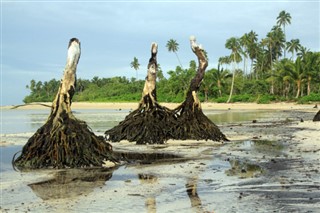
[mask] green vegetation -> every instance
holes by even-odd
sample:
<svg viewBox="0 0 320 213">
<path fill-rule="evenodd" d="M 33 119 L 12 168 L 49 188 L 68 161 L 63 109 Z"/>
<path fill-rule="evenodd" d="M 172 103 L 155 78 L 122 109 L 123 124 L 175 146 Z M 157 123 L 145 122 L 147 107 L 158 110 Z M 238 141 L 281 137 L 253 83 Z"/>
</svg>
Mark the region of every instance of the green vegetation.
<svg viewBox="0 0 320 213">
<path fill-rule="evenodd" d="M 291 39 L 286 42 L 285 27 L 291 23 L 291 15 L 285 11 L 281 11 L 277 19 L 277 23 L 266 36 L 259 41 L 257 33 L 252 30 L 240 37 L 232 37 L 226 40 L 225 47 L 231 51 L 230 55 L 219 57 L 217 68 L 208 68 L 199 91 L 200 101 L 227 102 L 247 102 L 268 103 L 276 101 L 298 101 L 298 103 L 306 103 L 320 100 L 320 52 L 312 52 L 302 45 L 299 39 Z M 119 77 L 105 78 L 95 77 L 91 80 L 79 79 L 77 83 L 76 94 L 72 100 L 76 101 L 108 102 L 139 101 L 141 97 L 144 81 L 133 78 Z M 196 72 L 196 61 L 190 61 L 189 68 L 182 68 L 177 52 L 180 45 L 173 39 L 169 39 L 166 45 L 168 51 L 175 53 L 180 65 L 174 70 L 168 70 L 165 78 L 159 64 L 157 87 L 157 96 L 159 102 L 182 102 L 185 97 L 190 81 Z M 32 80 L 27 88 L 31 90 L 29 95 L 24 98 L 24 102 L 52 101 L 61 81 L 53 79 L 44 82 Z M 135 56 L 130 66 L 137 71 L 139 67 L 138 60 Z M 286 57 L 286 50 L 289 53 L 290 57 Z"/>
</svg>

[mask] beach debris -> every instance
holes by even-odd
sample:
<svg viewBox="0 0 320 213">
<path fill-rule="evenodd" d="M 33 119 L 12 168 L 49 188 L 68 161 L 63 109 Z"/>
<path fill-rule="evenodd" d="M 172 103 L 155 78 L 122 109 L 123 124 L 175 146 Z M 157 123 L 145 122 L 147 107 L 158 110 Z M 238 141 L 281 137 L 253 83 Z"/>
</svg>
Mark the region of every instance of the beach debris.
<svg viewBox="0 0 320 213">
<path fill-rule="evenodd" d="M 60 86 L 51 108 L 51 112 L 45 124 L 37 130 L 24 146 L 21 153 L 13 162 L 14 167 L 21 169 L 57 168 L 65 168 L 94 167 L 102 167 L 105 160 L 115 161 L 112 150 L 112 146 L 106 142 L 103 136 L 96 136 L 91 130 L 85 122 L 78 119 L 72 113 L 71 108 L 72 98 L 75 92 L 76 80 L 76 71 L 78 62 L 81 54 L 80 42 L 76 37 L 69 40 L 67 60 Z"/>
<path fill-rule="evenodd" d="M 314 115 L 313 121 L 320 121 L 320 109 L 315 116 Z"/>
<path fill-rule="evenodd" d="M 51 105 L 46 104 L 42 103 L 25 103 L 27 104 L 16 105 L 10 108 L 11 109 L 17 109 L 17 108 L 31 105 L 38 105 L 51 108 Z"/>
</svg>

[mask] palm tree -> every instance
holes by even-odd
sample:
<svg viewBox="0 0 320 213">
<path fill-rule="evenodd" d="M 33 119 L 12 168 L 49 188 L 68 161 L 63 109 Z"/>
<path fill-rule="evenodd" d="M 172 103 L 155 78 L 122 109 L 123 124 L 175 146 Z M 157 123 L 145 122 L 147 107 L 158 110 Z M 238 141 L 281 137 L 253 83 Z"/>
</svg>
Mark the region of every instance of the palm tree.
<svg viewBox="0 0 320 213">
<path fill-rule="evenodd" d="M 301 61 L 301 57 L 298 57 L 294 63 L 292 62 L 289 73 L 288 73 L 291 78 L 295 83 L 297 87 L 297 92 L 295 98 L 298 98 L 301 92 L 301 86 L 305 76 L 304 77 L 303 69 Z"/>
<path fill-rule="evenodd" d="M 219 96 L 222 97 L 222 93 L 221 90 L 225 80 L 226 79 L 232 76 L 228 71 L 223 69 L 222 67 L 220 70 L 220 64 L 218 64 L 218 69 L 214 70 L 213 75 L 213 79 L 216 81 L 219 93 Z"/>
<path fill-rule="evenodd" d="M 222 67 L 223 64 L 228 65 L 231 63 L 230 57 L 228 56 L 223 56 L 225 57 L 221 57 L 218 59 L 219 65 L 221 65 Z"/>
<path fill-rule="evenodd" d="M 273 62 L 273 56 L 272 52 L 273 54 L 274 41 L 272 35 L 271 37 L 271 33 L 268 33 L 267 38 L 264 38 L 262 41 L 262 45 L 267 47 L 268 48 L 270 64 L 271 75 L 273 76 L 274 74 L 272 60 Z M 272 78 L 271 81 L 271 86 L 270 93 L 273 94 L 274 94 L 274 82 Z"/>
<path fill-rule="evenodd" d="M 256 59 L 259 52 L 259 48 L 257 43 L 258 39 L 258 35 L 253 31 L 252 30 L 248 33 L 249 45 L 247 51 L 247 53 L 251 61 L 250 72 L 250 74 L 252 74 L 253 66 L 253 60 Z"/>
<path fill-rule="evenodd" d="M 275 64 L 276 75 L 275 75 L 277 80 L 284 84 L 283 92 L 283 96 L 287 98 L 289 98 L 288 97 L 290 90 L 290 83 L 293 82 L 292 73 L 293 62 L 286 58 L 281 60 Z"/>
<path fill-rule="evenodd" d="M 304 75 L 307 81 L 307 95 L 310 95 L 311 91 L 311 82 L 313 79 L 317 79 L 317 74 L 319 71 L 320 62 L 319 58 L 319 54 L 317 55 L 316 53 L 312 52 L 307 52 L 302 58 L 303 69 Z"/>
<path fill-rule="evenodd" d="M 270 37 L 271 35 L 273 42 L 274 40 L 274 45 L 273 50 L 275 54 L 274 56 L 276 61 L 277 61 L 282 54 L 281 51 L 283 49 L 285 49 L 286 45 L 285 39 L 285 35 L 282 29 L 278 26 L 274 26 L 271 31 L 270 34 L 271 32 Z"/>
<path fill-rule="evenodd" d="M 229 97 L 227 101 L 227 103 L 229 103 L 231 99 L 233 91 L 235 75 L 235 71 L 237 68 L 237 63 L 239 63 L 242 59 L 240 53 L 241 55 L 242 51 L 240 43 L 240 39 L 234 37 L 230 37 L 226 42 L 225 46 L 226 48 L 231 50 L 231 53 L 230 58 L 232 59 L 233 63 L 232 81 L 231 86 Z"/>
<path fill-rule="evenodd" d="M 130 64 L 131 68 L 134 68 L 136 71 L 136 79 L 138 79 L 138 71 L 136 70 L 138 70 L 140 65 L 137 58 L 135 56 L 133 60 Z"/>
<path fill-rule="evenodd" d="M 280 12 L 277 18 L 277 22 L 278 26 L 282 26 L 283 28 L 284 35 L 284 39 L 286 40 L 285 27 L 287 24 L 291 24 L 291 17 L 290 13 L 288 13 L 284 10 Z M 284 58 L 286 57 L 286 53 L 284 48 Z"/>
<path fill-rule="evenodd" d="M 166 46 L 169 52 L 173 52 L 175 53 L 179 63 L 181 67 L 182 68 L 183 68 L 180 60 L 178 56 L 177 52 L 179 48 L 179 44 L 175 41 L 177 40 L 171 39 L 167 42 Z"/>
<path fill-rule="evenodd" d="M 305 55 L 309 52 L 310 52 L 310 49 L 307 48 L 301 45 L 297 52 L 297 56 L 299 56 L 303 58 L 304 58 Z"/>
<path fill-rule="evenodd" d="M 265 41 L 266 40 L 262 40 L 257 46 L 257 55 L 255 59 L 256 59 L 253 63 L 253 71 L 257 80 L 261 77 L 263 77 L 266 72 L 267 72 L 269 63 L 269 51 L 266 49 L 264 49 Z"/>
<path fill-rule="evenodd" d="M 208 96 L 210 88 L 212 87 L 214 83 L 213 74 L 214 70 L 212 69 L 213 70 L 209 70 L 206 72 L 205 73 L 204 77 L 202 81 L 202 85 L 201 86 L 204 91 L 205 98 L 205 102 L 208 102 Z"/>
<path fill-rule="evenodd" d="M 271 31 L 267 34 L 267 37 L 262 40 L 262 45 L 267 47 L 270 55 L 269 61 L 270 63 L 270 75 L 269 79 L 271 80 L 271 86 L 270 93 L 273 94 L 274 94 L 274 78 L 273 61 L 278 61 L 278 59 L 281 54 L 281 49 L 285 47 L 284 42 L 284 36 L 283 32 L 279 26 L 274 26 Z"/>
<path fill-rule="evenodd" d="M 248 33 L 246 33 L 241 37 L 240 38 L 240 44 L 243 49 L 242 56 L 243 54 L 244 62 L 244 68 L 243 70 L 246 75 L 247 73 L 247 65 L 248 51 L 250 44 L 250 38 Z"/>
<path fill-rule="evenodd" d="M 286 43 L 286 47 L 287 45 L 286 49 L 289 50 L 287 51 L 292 53 L 292 55 L 291 59 L 294 60 L 294 53 L 300 51 L 298 50 L 302 47 L 301 46 L 299 39 L 291 39 L 291 41 Z"/>
</svg>

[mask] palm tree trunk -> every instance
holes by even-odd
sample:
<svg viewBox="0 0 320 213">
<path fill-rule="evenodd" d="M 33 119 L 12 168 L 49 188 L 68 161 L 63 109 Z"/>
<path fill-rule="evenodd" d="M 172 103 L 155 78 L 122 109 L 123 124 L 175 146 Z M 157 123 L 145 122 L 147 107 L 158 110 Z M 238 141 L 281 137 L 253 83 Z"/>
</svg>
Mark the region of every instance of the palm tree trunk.
<svg viewBox="0 0 320 213">
<path fill-rule="evenodd" d="M 286 82 L 286 99 L 288 99 L 289 92 L 290 88 L 290 86 L 289 82 Z"/>
<path fill-rule="evenodd" d="M 272 47 L 270 44 L 270 65 L 272 77 L 272 83 L 270 92 L 273 96 L 274 92 L 274 78 L 273 80 L 274 76 L 274 73 L 272 61 Z"/>
<path fill-rule="evenodd" d="M 207 88 L 204 90 L 205 94 L 205 102 L 208 102 L 208 89 Z"/>
<path fill-rule="evenodd" d="M 312 77 L 308 76 L 307 90 L 307 95 L 310 95 L 311 89 L 311 78 Z"/>
<path fill-rule="evenodd" d="M 251 59 L 250 72 L 250 78 L 253 79 L 254 78 L 252 73 L 253 71 L 253 59 Z"/>
<path fill-rule="evenodd" d="M 181 68 L 183 69 L 182 63 L 181 62 L 179 58 L 177 53 L 175 51 L 175 54 L 179 62 Z"/>
<path fill-rule="evenodd" d="M 234 85 L 235 73 L 236 65 L 236 61 L 235 54 L 234 54 L 233 69 L 232 81 L 231 86 L 229 97 L 227 101 L 227 103 L 230 103 L 233 92 Z"/>
<path fill-rule="evenodd" d="M 219 92 L 220 97 L 222 97 L 221 87 L 221 83 L 219 79 L 217 83 L 217 84 Z"/>
<path fill-rule="evenodd" d="M 294 98 L 298 98 L 301 90 L 301 82 L 299 79 L 297 82 L 297 90 L 296 97 Z"/>
</svg>

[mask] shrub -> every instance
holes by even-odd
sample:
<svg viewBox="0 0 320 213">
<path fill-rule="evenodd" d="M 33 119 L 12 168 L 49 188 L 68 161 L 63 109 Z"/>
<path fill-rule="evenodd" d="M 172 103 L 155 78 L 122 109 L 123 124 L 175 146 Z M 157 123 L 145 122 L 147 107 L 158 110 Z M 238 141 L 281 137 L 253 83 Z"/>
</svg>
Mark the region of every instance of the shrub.
<svg viewBox="0 0 320 213">
<path fill-rule="evenodd" d="M 276 96 L 268 95 L 261 95 L 263 96 L 259 96 L 257 100 L 257 103 L 260 104 L 268 104 L 272 101 L 276 101 L 276 99 L 277 101 Z"/>
<path fill-rule="evenodd" d="M 223 96 L 223 97 L 216 98 L 214 101 L 218 103 L 226 103 L 228 99 L 228 97 L 227 96 Z"/>
<path fill-rule="evenodd" d="M 313 102 L 320 102 L 320 94 L 312 93 L 310 95 L 301 97 L 298 99 L 298 103 L 301 104 Z"/>
</svg>

